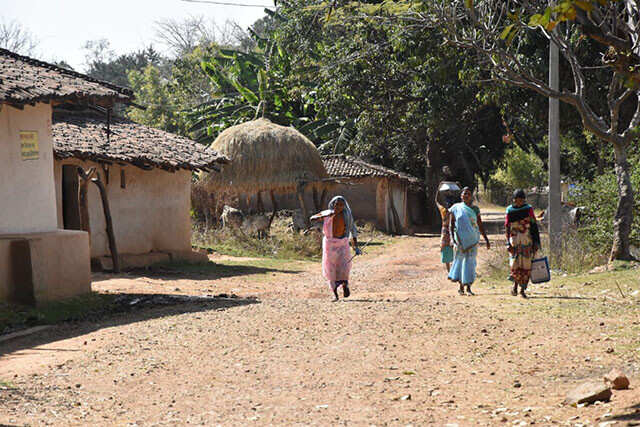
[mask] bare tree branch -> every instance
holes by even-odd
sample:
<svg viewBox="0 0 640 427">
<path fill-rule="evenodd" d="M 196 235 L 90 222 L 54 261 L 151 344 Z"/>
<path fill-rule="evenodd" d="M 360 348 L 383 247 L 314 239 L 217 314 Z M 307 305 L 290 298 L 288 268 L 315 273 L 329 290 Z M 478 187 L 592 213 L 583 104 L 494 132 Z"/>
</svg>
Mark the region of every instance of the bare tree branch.
<svg viewBox="0 0 640 427">
<path fill-rule="evenodd" d="M 28 30 L 15 20 L 9 21 L 2 19 L 0 22 L 0 47 L 4 48 L 13 52 L 25 55 L 32 56 L 39 43 L 36 37 Z"/>
</svg>

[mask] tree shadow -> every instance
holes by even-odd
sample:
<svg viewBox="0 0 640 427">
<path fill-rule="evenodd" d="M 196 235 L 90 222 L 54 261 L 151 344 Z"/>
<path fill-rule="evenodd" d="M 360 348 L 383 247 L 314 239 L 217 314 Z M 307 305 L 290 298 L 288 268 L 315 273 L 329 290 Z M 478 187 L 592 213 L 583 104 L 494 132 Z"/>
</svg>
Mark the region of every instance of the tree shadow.
<svg viewBox="0 0 640 427">
<path fill-rule="evenodd" d="M 103 295 L 108 301 L 102 309 L 84 313 L 56 324 L 54 328 L 44 330 L 31 335 L 16 338 L 3 342 L 0 348 L 0 356 L 9 354 L 26 349 L 31 349 L 49 343 L 87 334 L 105 328 L 124 325 L 158 318 L 169 317 L 181 314 L 202 312 L 214 310 L 218 311 L 231 309 L 238 307 L 261 303 L 256 297 L 241 298 L 234 295 L 221 294 L 217 296 L 205 296 L 154 294 L 121 293 Z M 76 351 L 67 349 L 54 350 L 57 351 Z M 34 349 L 34 351 L 47 351 L 44 349 Z"/>
<path fill-rule="evenodd" d="M 232 264 L 221 264 L 210 261 L 202 264 L 170 263 L 153 265 L 148 267 L 131 269 L 123 274 L 104 274 L 99 277 L 94 278 L 95 282 L 121 277 L 125 277 L 129 278 L 137 276 L 141 276 L 169 281 L 181 279 L 196 280 L 212 280 L 233 277 L 272 273 L 297 274 L 305 270 L 301 269 L 282 269 L 267 267 L 261 267 L 252 265 Z"/>
</svg>

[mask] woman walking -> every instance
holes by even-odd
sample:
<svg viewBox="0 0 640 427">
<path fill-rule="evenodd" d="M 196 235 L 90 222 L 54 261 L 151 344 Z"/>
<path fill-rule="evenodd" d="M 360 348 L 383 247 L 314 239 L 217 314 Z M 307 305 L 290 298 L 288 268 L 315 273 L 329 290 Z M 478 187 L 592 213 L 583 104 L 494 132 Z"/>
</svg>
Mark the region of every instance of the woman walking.
<svg viewBox="0 0 640 427">
<path fill-rule="evenodd" d="M 540 247 L 540 236 L 533 208 L 526 201 L 526 193 L 521 189 L 517 189 L 513 195 L 513 204 L 507 207 L 505 225 L 510 265 L 511 280 L 513 280 L 514 284 L 511 294 L 517 297 L 518 293 L 518 287 L 520 287 L 520 294 L 523 298 L 527 298 L 526 290 L 530 277 L 533 258 Z"/>
<path fill-rule="evenodd" d="M 328 204 L 329 209 L 313 216 L 311 221 L 323 220 L 322 269 L 323 277 L 328 281 L 334 295 L 334 301 L 338 301 L 339 297 L 337 290 L 339 286 L 343 285 L 343 294 L 345 298 L 350 297 L 350 291 L 348 286 L 352 258 L 349 248 L 349 236 L 353 239 L 354 250 L 357 255 L 361 253 L 357 245 L 357 231 L 351 210 L 346 200 L 341 196 L 336 196 Z"/>
<path fill-rule="evenodd" d="M 480 239 L 480 233 L 484 237 L 487 249 L 490 249 L 490 243 L 483 226 L 479 208 L 473 204 L 472 199 L 473 194 L 469 187 L 465 187 L 462 191 L 461 197 L 462 202 L 454 204 L 448 211 L 451 213 L 449 226 L 456 250 L 454 259 L 448 277 L 451 281 L 459 283 L 459 295 L 465 295 L 465 288 L 469 295 L 475 295 L 471 290 L 471 286 L 474 282 L 476 277 L 477 253 L 477 249 Z"/>
<path fill-rule="evenodd" d="M 450 194 L 460 190 L 456 183 L 445 181 L 439 183 L 435 198 L 436 203 L 441 216 L 442 225 L 441 230 L 441 238 L 440 242 L 441 256 L 441 263 L 445 264 L 446 270 L 449 273 L 454 254 L 453 249 L 453 245 L 449 228 L 450 218 L 449 208 L 456 202 L 457 197 L 453 198 Z"/>
</svg>

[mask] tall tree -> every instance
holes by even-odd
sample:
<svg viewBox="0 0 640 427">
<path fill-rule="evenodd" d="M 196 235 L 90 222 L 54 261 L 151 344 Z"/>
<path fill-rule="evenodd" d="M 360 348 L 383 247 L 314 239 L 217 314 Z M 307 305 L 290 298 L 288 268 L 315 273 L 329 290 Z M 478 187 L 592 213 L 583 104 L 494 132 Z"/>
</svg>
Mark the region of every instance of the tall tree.
<svg viewBox="0 0 640 427">
<path fill-rule="evenodd" d="M 585 129 L 612 146 L 614 153 L 619 199 L 614 222 L 614 236 L 610 259 L 632 259 L 629 249 L 629 236 L 633 219 L 634 196 L 630 180 L 627 149 L 638 137 L 640 129 L 640 92 L 637 87 L 640 80 L 640 56 L 638 52 L 640 29 L 640 10 L 635 0 L 563 0 L 551 7 L 540 1 L 500 0 L 440 0 L 434 2 L 433 13 L 416 12 L 412 18 L 423 23 L 426 28 L 441 27 L 445 37 L 451 44 L 474 51 L 494 77 L 515 86 L 529 89 L 547 97 L 555 98 L 574 108 L 579 114 Z M 540 58 L 527 57 L 522 50 L 522 40 L 533 33 L 541 35 L 558 45 L 572 77 L 572 84 L 555 91 L 547 84 L 545 75 L 540 75 L 530 63 Z M 593 70 L 608 72 L 608 84 L 603 91 L 590 75 Z M 585 49 L 596 49 L 600 59 L 597 63 L 590 62 L 594 56 L 585 54 Z"/>
<path fill-rule="evenodd" d="M 474 69 L 473 59 L 449 46 L 443 46 L 438 32 L 407 24 L 400 16 L 408 9 L 397 3 L 370 4 L 343 2 L 328 3 L 311 0 L 298 0 L 284 4 L 278 8 L 279 25 L 276 34 L 281 46 L 291 53 L 293 66 L 290 81 L 312 79 L 318 86 L 316 98 L 319 110 L 339 118 L 349 118 L 353 123 L 352 135 L 333 146 L 325 144 L 321 148 L 332 151 L 353 153 L 425 178 L 431 211 L 437 217 L 433 196 L 444 164 L 448 164 L 461 181 L 474 186 L 476 175 L 486 181 L 500 158 L 505 146 L 502 142 L 504 131 L 500 110 L 492 99 L 479 99 L 480 87 L 469 79 L 464 82 L 461 70 Z"/>
</svg>

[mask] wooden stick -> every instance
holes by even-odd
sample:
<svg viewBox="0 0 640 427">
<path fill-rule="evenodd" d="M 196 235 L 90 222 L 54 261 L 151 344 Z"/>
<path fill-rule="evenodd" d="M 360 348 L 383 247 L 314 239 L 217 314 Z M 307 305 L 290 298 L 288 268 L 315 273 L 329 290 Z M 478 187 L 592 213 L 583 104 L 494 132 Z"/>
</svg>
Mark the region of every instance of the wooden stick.
<svg viewBox="0 0 640 427">
<path fill-rule="evenodd" d="M 277 203 L 275 197 L 273 189 L 272 191 L 271 189 L 270 194 L 272 205 L 272 207 L 273 211 L 269 221 L 269 229 L 275 217 L 276 213 L 278 209 L 277 207 Z"/>
<path fill-rule="evenodd" d="M 307 209 L 304 200 L 304 192 L 305 184 L 301 182 L 297 184 L 297 195 L 300 205 L 304 219 L 305 225 L 308 228 L 310 224 L 309 221 L 309 217 Z"/>
<path fill-rule="evenodd" d="M 92 181 L 98 188 L 100 193 L 105 220 L 109 246 L 111 254 L 113 266 L 113 273 L 120 273 L 120 265 L 113 227 L 112 216 L 111 216 L 109 204 L 105 187 L 100 178 L 99 173 L 96 178 L 92 179 Z"/>
<path fill-rule="evenodd" d="M 615 282 L 623 298 L 626 298 L 620 286 L 618 281 Z"/>
<path fill-rule="evenodd" d="M 264 213 L 264 206 L 261 194 L 261 191 L 258 191 L 257 194 L 257 209 L 260 214 Z"/>
<path fill-rule="evenodd" d="M 95 167 L 91 168 L 86 172 L 82 167 L 78 167 L 77 170 L 80 178 L 79 193 L 79 201 L 80 219 L 81 229 L 89 234 L 89 242 L 91 231 L 90 226 L 88 202 L 88 185 L 92 177 L 96 171 Z"/>
</svg>

